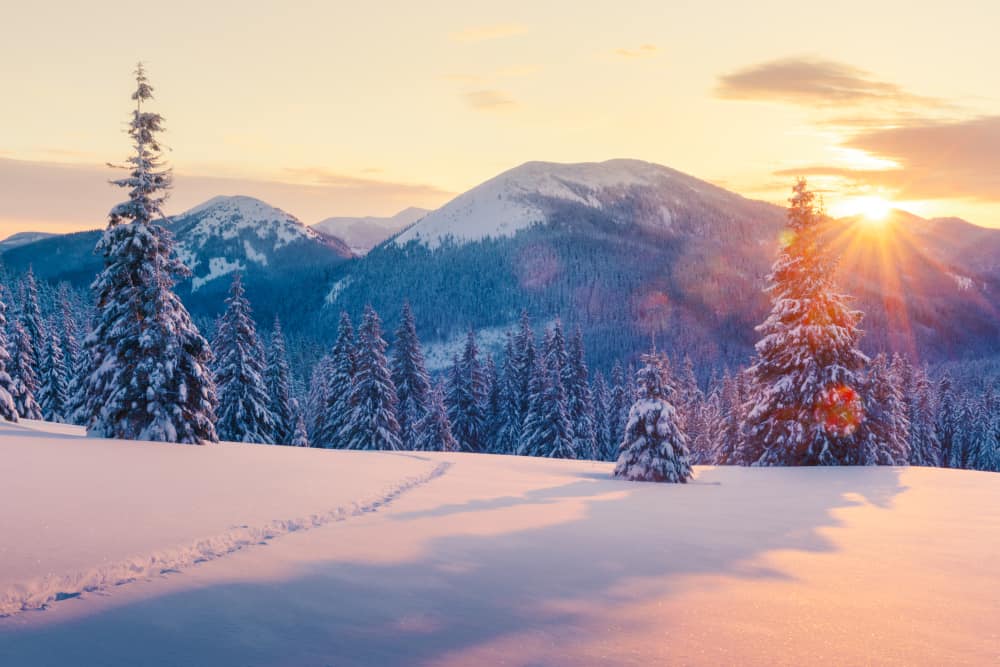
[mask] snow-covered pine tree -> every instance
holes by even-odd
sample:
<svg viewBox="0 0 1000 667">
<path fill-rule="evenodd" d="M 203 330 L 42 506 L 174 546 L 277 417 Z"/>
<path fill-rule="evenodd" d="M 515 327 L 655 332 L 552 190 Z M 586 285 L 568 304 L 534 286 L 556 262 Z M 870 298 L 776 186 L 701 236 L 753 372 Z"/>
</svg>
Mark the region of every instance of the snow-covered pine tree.
<svg viewBox="0 0 1000 667">
<path fill-rule="evenodd" d="M 249 302 L 245 296 L 240 273 L 235 273 L 223 315 L 219 318 L 213 345 L 215 353 L 215 374 L 219 397 L 217 431 L 221 439 L 239 442 L 275 444 L 276 427 L 274 416 L 269 407 L 269 392 L 264 380 L 265 362 L 264 349 L 256 331 Z"/>
<path fill-rule="evenodd" d="M 10 360 L 9 373 L 12 380 L 10 391 L 17 413 L 21 418 L 39 420 L 43 418 L 42 411 L 35 397 L 39 388 L 35 369 L 37 365 L 30 340 L 23 326 L 19 320 L 15 319 L 10 324 Z"/>
<path fill-rule="evenodd" d="M 33 271 L 33 267 L 29 266 L 26 274 L 22 282 L 24 290 L 24 296 L 20 315 L 21 321 L 31 346 L 34 359 L 41 363 L 45 358 L 49 342 L 49 338 L 41 312 L 37 284 Z"/>
<path fill-rule="evenodd" d="M 417 436 L 414 448 L 423 451 L 441 451 L 450 452 L 459 451 L 459 445 L 453 436 L 444 403 L 444 394 L 441 386 L 432 387 L 428 396 L 427 409 L 415 429 Z"/>
<path fill-rule="evenodd" d="M 947 467 L 954 467 L 952 463 L 960 457 L 960 407 L 953 388 L 953 382 L 949 373 L 945 372 L 939 381 L 937 387 L 935 432 L 940 448 L 940 457 L 941 465 Z"/>
<path fill-rule="evenodd" d="M 758 465 L 848 465 L 860 461 L 854 434 L 864 418 L 863 405 L 859 392 L 867 359 L 857 347 L 861 314 L 848 308 L 847 298 L 837 293 L 833 284 L 834 264 L 821 238 L 823 214 L 818 210 L 803 178 L 796 182 L 788 213 L 787 240 L 770 272 L 768 291 L 772 304 L 771 314 L 757 329 L 763 336 L 756 346 L 756 359 L 750 370 L 752 381 L 745 427 L 743 459 Z"/>
<path fill-rule="evenodd" d="M 72 297 L 67 283 L 61 283 L 59 287 L 57 309 L 58 307 L 59 328 L 61 332 L 61 345 L 66 366 L 71 376 L 76 372 L 80 358 L 80 350 L 78 330 Z"/>
<path fill-rule="evenodd" d="M 312 446 L 331 448 L 342 448 L 347 446 L 347 441 L 341 437 L 351 421 L 353 409 L 352 399 L 354 386 L 358 370 L 358 352 L 355 342 L 354 330 L 349 315 L 343 311 L 340 316 L 337 339 L 329 357 L 329 365 L 325 372 L 326 379 L 324 416 L 320 430 Z"/>
<path fill-rule="evenodd" d="M 691 464 L 713 464 L 715 455 L 713 426 L 719 422 L 721 399 L 720 392 L 711 391 L 707 396 L 699 391 L 699 399 L 696 403 L 689 406 L 689 415 L 687 422 L 690 426 L 693 436 L 688 434 Z"/>
<path fill-rule="evenodd" d="M 454 437 L 458 441 L 461 451 L 474 452 L 484 451 L 486 388 L 482 368 L 478 358 L 478 350 L 474 331 L 469 330 L 464 350 L 461 358 L 456 358 L 448 379 L 446 405 Z"/>
<path fill-rule="evenodd" d="M 312 447 L 325 447 L 321 438 L 321 433 L 325 426 L 327 415 L 326 410 L 329 387 L 329 379 L 333 363 L 332 354 L 324 354 L 313 366 L 306 398 L 305 415 L 308 436 Z"/>
<path fill-rule="evenodd" d="M 493 354 L 488 354 L 483 369 L 483 375 L 485 388 L 484 411 L 484 430 L 483 435 L 484 451 L 492 453 L 500 453 L 498 449 L 498 441 L 503 419 L 501 380 Z"/>
<path fill-rule="evenodd" d="M 11 366 L 11 358 L 8 348 L 6 310 L 6 304 L 4 298 L 4 289 L 0 283 L 0 419 L 11 422 L 18 422 L 18 411 L 14 401 L 15 383 L 8 371 Z"/>
<path fill-rule="evenodd" d="M 746 398 L 745 378 L 746 374 L 744 370 L 739 370 L 731 377 L 727 370 L 722 380 L 718 420 L 713 430 L 715 435 L 713 446 L 713 464 L 720 465 L 749 464 L 753 461 L 742 461 L 737 458 L 741 452 L 742 428 Z"/>
<path fill-rule="evenodd" d="M 610 398 L 608 412 L 608 441 L 613 444 L 613 458 L 617 459 L 617 450 L 624 437 L 625 427 L 632 402 L 629 397 L 629 392 L 624 369 L 620 362 L 616 361 L 613 366 L 611 372 Z"/>
<path fill-rule="evenodd" d="M 908 420 L 910 424 L 910 464 L 924 466 L 941 466 L 941 446 L 937 436 L 934 397 L 927 367 L 912 369 L 907 387 L 908 409 Z"/>
<path fill-rule="evenodd" d="M 68 390 L 68 379 L 63 354 L 59 341 L 59 336 L 57 330 L 51 329 L 47 335 L 49 340 L 41 366 L 41 374 L 38 398 L 44 418 L 48 421 L 64 424 L 67 420 L 67 411 L 69 407 Z"/>
<path fill-rule="evenodd" d="M 884 354 L 878 354 L 869 366 L 864 385 L 865 417 L 856 432 L 859 450 L 859 463 L 863 465 L 909 465 L 909 425 L 901 391 L 891 372 L 888 360 Z"/>
<path fill-rule="evenodd" d="M 531 385 L 531 402 L 522 433 L 521 449 L 518 454 L 551 458 L 579 458 L 574 446 L 572 424 L 567 409 L 565 392 L 563 386 L 563 365 L 566 360 L 559 327 L 555 326 L 545 334 L 545 355 L 538 363 Z"/>
<path fill-rule="evenodd" d="M 351 411 L 350 420 L 339 436 L 348 449 L 367 450 L 400 450 L 402 445 L 396 411 L 398 401 L 385 354 L 387 345 L 382 336 L 380 319 L 372 307 L 367 304 L 358 333 L 356 374 L 350 396 Z"/>
<path fill-rule="evenodd" d="M 132 98 L 136 103 L 129 129 L 135 152 L 128 160 L 129 175 L 113 183 L 128 190 L 129 199 L 111 209 L 108 228 L 96 248 L 104 259 L 104 267 L 91 286 L 97 300 L 94 327 L 85 344 L 91 368 L 85 388 L 86 404 L 82 411 L 90 436 L 194 443 L 215 442 L 215 387 L 208 367 L 212 352 L 172 289 L 175 280 L 190 273 L 174 255 L 172 236 L 156 221 L 163 218 L 161 207 L 170 184 L 170 172 L 161 164 L 157 135 L 162 129 L 162 116 L 142 109 L 152 97 L 152 89 L 140 64 L 136 72 L 137 88 Z"/>
<path fill-rule="evenodd" d="M 582 330 L 577 326 L 569 342 L 567 366 L 563 373 L 566 383 L 567 412 L 571 422 L 574 439 L 573 448 L 578 457 L 599 460 L 600 454 L 597 449 L 594 419 L 594 402 L 589 379 L 589 370 L 586 362 Z"/>
<path fill-rule="evenodd" d="M 595 373 L 592 385 L 592 392 L 594 408 L 595 443 L 595 459 L 602 461 L 612 460 L 613 452 L 612 447 L 617 448 L 617 443 L 613 443 L 610 439 L 609 423 L 610 419 L 610 391 L 603 373 L 599 370 Z"/>
<path fill-rule="evenodd" d="M 274 443 L 279 444 L 291 444 L 296 436 L 297 422 L 300 417 L 297 413 L 291 393 L 291 380 L 285 340 L 279 318 L 276 314 L 270 344 L 267 353 L 267 364 L 265 374 L 265 386 L 269 394 L 268 407 L 274 421 Z"/>
<path fill-rule="evenodd" d="M 390 363 L 392 378 L 399 402 L 397 412 L 403 449 L 414 449 L 416 440 L 416 425 L 427 410 L 427 402 L 430 389 L 430 381 L 416 331 L 415 322 L 410 304 L 407 300 L 403 305 L 400 323 L 395 333 L 396 338 Z"/>
<path fill-rule="evenodd" d="M 520 394 L 518 374 L 516 366 L 517 358 L 513 335 L 508 332 L 505 345 L 504 359 L 499 372 L 500 394 L 500 422 L 494 449 L 497 453 L 510 454 L 517 453 L 521 433 Z"/>
<path fill-rule="evenodd" d="M 637 375 L 637 388 L 638 398 L 631 408 L 614 473 L 616 478 L 634 481 L 685 483 L 693 477 L 685 434 L 679 429 L 677 413 L 670 401 L 672 390 L 666 375 L 664 358 L 654 353 L 642 356 L 644 365 Z"/>
<path fill-rule="evenodd" d="M 537 354 L 534 334 L 527 311 L 522 311 L 518 330 L 514 337 L 514 344 L 515 356 L 513 362 L 513 390 L 517 397 L 517 417 L 518 429 L 522 427 L 528 411 L 531 399 L 531 383 L 536 367 L 536 358 Z"/>
<path fill-rule="evenodd" d="M 296 406 L 295 421 L 295 427 L 289 445 L 297 447 L 309 447 L 310 443 L 303 414 Z"/>
</svg>

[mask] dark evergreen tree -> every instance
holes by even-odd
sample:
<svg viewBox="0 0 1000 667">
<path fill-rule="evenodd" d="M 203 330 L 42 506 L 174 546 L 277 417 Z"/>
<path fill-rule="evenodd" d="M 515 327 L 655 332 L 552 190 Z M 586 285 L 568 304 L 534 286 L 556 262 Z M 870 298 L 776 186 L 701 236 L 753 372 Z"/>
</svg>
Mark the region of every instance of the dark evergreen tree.
<svg viewBox="0 0 1000 667">
<path fill-rule="evenodd" d="M 466 344 L 461 358 L 456 358 L 449 376 L 446 399 L 446 405 L 454 437 L 458 441 L 461 451 L 474 452 L 484 451 L 486 389 L 483 372 L 478 357 L 478 350 L 474 332 L 470 330 L 468 334 Z"/>
<path fill-rule="evenodd" d="M 737 372 L 734 376 L 730 376 L 727 371 L 722 380 L 718 420 L 714 429 L 715 437 L 713 463 L 720 465 L 749 464 L 753 461 L 742 461 L 737 458 L 741 450 L 742 434 L 742 426 L 745 416 L 744 412 L 746 400 L 745 379 L 746 374 L 742 370 Z"/>
<path fill-rule="evenodd" d="M 391 361 L 391 371 L 399 402 L 397 411 L 402 441 L 404 449 L 414 449 L 416 441 L 416 424 L 424 415 L 427 410 L 427 403 L 430 390 L 430 381 L 416 331 L 416 326 L 409 302 L 404 302 L 399 326 L 395 332 L 396 338 Z"/>
<path fill-rule="evenodd" d="M 645 481 L 686 483 L 693 475 L 689 460 L 686 437 L 679 427 L 677 412 L 669 401 L 673 391 L 666 376 L 665 359 L 656 353 L 642 356 L 644 364 L 637 377 L 638 399 L 631 408 L 624 438 L 621 444 L 614 474 L 616 478 L 634 481 Z"/>
<path fill-rule="evenodd" d="M 517 452 L 521 435 L 522 417 L 520 409 L 520 383 L 517 365 L 517 355 L 513 335 L 508 333 L 506 340 L 504 356 L 498 379 L 500 392 L 499 423 L 494 451 L 505 454 L 512 454 Z"/>
<path fill-rule="evenodd" d="M 215 372 L 219 398 L 217 430 L 220 437 L 225 440 L 253 443 L 276 443 L 276 422 L 269 406 L 269 391 L 264 379 L 265 367 L 264 348 L 257 334 L 249 302 L 245 297 L 240 273 L 235 273 L 230 290 L 230 295 L 226 300 L 227 308 L 219 320 L 213 345 L 215 352 Z"/>
<path fill-rule="evenodd" d="M 279 318 L 275 316 L 270 345 L 268 350 L 265 383 L 269 396 L 268 407 L 274 421 L 274 442 L 278 444 L 291 444 L 295 438 L 300 416 L 295 409 L 291 391 L 291 381 L 286 344 Z"/>
<path fill-rule="evenodd" d="M 399 425 L 396 415 L 398 401 L 385 354 L 387 345 L 382 336 L 380 319 L 374 309 L 367 305 L 358 334 L 356 373 L 350 395 L 351 412 L 350 419 L 341 432 L 340 438 L 348 449 L 369 450 L 398 450 L 402 448 Z"/>
<path fill-rule="evenodd" d="M 129 130 L 135 153 L 128 161 L 129 175 L 113 183 L 128 190 L 129 199 L 111 209 L 109 225 L 96 249 L 104 258 L 104 267 L 92 285 L 97 307 L 93 330 L 86 341 L 91 370 L 85 390 L 86 404 L 82 412 L 91 436 L 193 443 L 215 441 L 215 388 L 208 367 L 212 352 L 172 288 L 176 279 L 189 275 L 189 270 L 174 256 L 172 236 L 156 221 L 163 218 L 161 207 L 170 184 L 170 171 L 162 167 L 157 134 L 162 130 L 162 116 L 143 110 L 143 104 L 152 98 L 152 91 L 141 65 L 136 72 L 138 86 L 132 98 L 136 103 Z"/>
<path fill-rule="evenodd" d="M 20 317 L 32 350 L 33 357 L 40 363 L 45 359 L 49 342 L 49 338 L 41 312 L 39 301 L 38 288 L 33 269 L 30 265 L 22 283 L 24 291 L 24 298 L 22 302 Z"/>
<path fill-rule="evenodd" d="M 333 361 L 331 354 L 325 354 L 313 365 L 306 397 L 305 421 L 311 446 L 316 447 L 330 447 L 322 438 L 322 433 L 327 421 L 327 407 L 329 390 Z"/>
<path fill-rule="evenodd" d="M 59 326 L 58 330 L 61 334 L 61 347 L 63 352 L 65 364 L 71 375 L 76 372 L 80 359 L 80 350 L 78 329 L 69 287 L 67 283 L 63 283 L 59 286 L 58 299 L 58 318 Z"/>
<path fill-rule="evenodd" d="M 908 410 L 908 420 L 910 424 L 910 461 L 911 465 L 930 466 L 941 466 L 941 447 L 937 434 L 934 399 L 931 382 L 926 368 L 913 368 L 907 386 Z"/>
<path fill-rule="evenodd" d="M 953 463 L 960 459 L 960 407 L 955 395 L 951 376 L 946 372 L 939 381 L 937 389 L 935 434 L 941 451 L 940 461 L 943 466 L 954 467 Z"/>
<path fill-rule="evenodd" d="M 501 379 L 493 356 L 488 354 L 483 370 L 483 375 L 485 387 L 484 416 L 484 423 L 485 427 L 483 437 L 484 451 L 495 453 L 500 453 L 498 446 L 499 437 L 503 424 L 503 402 L 501 386 Z"/>
<path fill-rule="evenodd" d="M 617 458 L 617 450 L 624 437 L 629 410 L 633 401 L 629 396 L 629 391 L 624 370 L 620 362 L 616 361 L 611 372 L 610 399 L 608 413 L 608 440 L 614 445 L 613 458 Z"/>
<path fill-rule="evenodd" d="M 612 460 L 614 453 L 617 449 L 617 444 L 611 440 L 611 411 L 610 407 L 611 397 L 609 387 L 602 372 L 598 371 L 595 373 L 592 390 L 594 409 L 595 443 L 595 459 L 603 461 Z"/>
<path fill-rule="evenodd" d="M 842 465 L 858 463 L 859 457 L 854 436 L 863 419 L 863 401 L 859 394 L 866 357 L 857 349 L 861 313 L 848 309 L 847 298 L 837 293 L 833 284 L 834 264 L 822 241 L 822 213 L 816 209 L 813 193 L 807 189 L 805 179 L 796 182 L 788 213 L 788 236 L 769 277 L 768 291 L 773 307 L 765 322 L 756 329 L 763 335 L 756 347 L 757 357 L 750 371 L 752 379 L 741 458 L 759 465 Z"/>
<path fill-rule="evenodd" d="M 289 444 L 298 447 L 309 447 L 310 445 L 304 417 L 301 411 L 296 410 L 295 428 L 293 432 L 292 438 Z"/>
</svg>

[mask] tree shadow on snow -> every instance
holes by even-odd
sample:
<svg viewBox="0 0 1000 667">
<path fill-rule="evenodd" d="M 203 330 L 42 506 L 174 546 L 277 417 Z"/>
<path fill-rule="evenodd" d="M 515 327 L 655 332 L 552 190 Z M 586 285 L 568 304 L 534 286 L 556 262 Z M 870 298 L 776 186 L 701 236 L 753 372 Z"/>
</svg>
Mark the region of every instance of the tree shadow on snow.
<svg viewBox="0 0 1000 667">
<path fill-rule="evenodd" d="M 540 633 L 549 644 L 591 640 L 586 628 L 611 626 L 615 605 L 669 597 L 692 575 L 720 575 L 756 579 L 787 579 L 789 574 L 752 564 L 755 558 L 774 549 L 829 553 L 836 547 L 817 530 L 838 524 L 832 511 L 866 502 L 885 509 L 902 490 L 897 469 L 737 469 L 699 467 L 697 485 L 630 484 L 584 473 L 563 475 L 567 482 L 521 494 L 443 504 L 432 509 L 388 514 L 386 520 L 400 525 L 424 521 L 443 530 L 434 519 L 469 514 L 488 524 L 493 512 L 544 507 L 570 498 L 584 510 L 550 525 L 488 535 L 453 532 L 423 542 L 415 560 L 399 563 L 331 561 L 305 566 L 300 576 L 281 581 L 229 583 L 147 599 L 85 617 L 11 633 L 0 632 L 0 664 L 60 665 L 70 656 L 86 656 L 93 664 L 337 665 L 418 665 L 520 633 Z"/>
</svg>

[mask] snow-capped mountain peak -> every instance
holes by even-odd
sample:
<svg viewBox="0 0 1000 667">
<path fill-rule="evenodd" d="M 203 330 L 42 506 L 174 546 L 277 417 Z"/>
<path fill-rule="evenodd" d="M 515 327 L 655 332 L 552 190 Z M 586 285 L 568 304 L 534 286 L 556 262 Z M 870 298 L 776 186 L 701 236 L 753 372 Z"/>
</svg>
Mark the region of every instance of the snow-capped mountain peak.
<svg viewBox="0 0 1000 667">
<path fill-rule="evenodd" d="M 192 288 L 196 290 L 208 282 L 236 271 L 243 271 L 252 266 L 259 268 L 268 267 L 277 254 L 299 245 L 325 247 L 341 257 L 350 257 L 350 250 L 337 238 L 318 234 L 292 215 L 253 197 L 243 196 L 217 196 L 173 218 L 171 228 L 177 241 L 177 255 L 194 273 Z"/>
<path fill-rule="evenodd" d="M 613 220 L 634 222 L 647 227 L 671 229 L 684 210 L 694 207 L 731 208 L 734 203 L 745 205 L 757 204 L 708 183 L 669 168 L 640 160 L 616 159 L 603 162 L 566 164 L 547 162 L 529 162 L 501 174 L 464 193 L 428 215 L 397 237 L 396 242 L 402 244 L 415 240 L 436 248 L 445 239 L 460 243 L 491 237 L 511 236 L 519 230 L 550 220 L 557 209 L 572 206 L 600 211 Z"/>
</svg>

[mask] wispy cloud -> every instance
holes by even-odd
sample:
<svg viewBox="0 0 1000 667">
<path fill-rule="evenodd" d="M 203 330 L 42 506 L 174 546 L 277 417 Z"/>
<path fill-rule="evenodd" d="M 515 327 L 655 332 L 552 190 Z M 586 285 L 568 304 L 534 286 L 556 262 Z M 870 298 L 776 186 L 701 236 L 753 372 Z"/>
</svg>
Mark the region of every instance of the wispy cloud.
<svg viewBox="0 0 1000 667">
<path fill-rule="evenodd" d="M 657 46 L 653 44 L 643 44 L 636 48 L 620 48 L 613 51 L 614 55 L 624 58 L 629 59 L 644 58 L 651 57 L 657 54 L 658 50 Z"/>
<path fill-rule="evenodd" d="M 943 105 L 942 100 L 913 94 L 896 84 L 879 79 L 867 71 L 844 63 L 805 57 L 782 59 L 755 65 L 719 77 L 715 93 L 720 98 L 733 100 L 766 101 L 813 107 L 841 107 L 873 104 L 886 105 L 919 105 L 925 107 L 938 107 Z"/>
<path fill-rule="evenodd" d="M 487 89 L 482 89 L 463 92 L 463 97 L 467 104 L 474 109 L 484 111 L 502 111 L 511 110 L 517 107 L 517 103 L 505 93 L 499 90 Z"/>
<path fill-rule="evenodd" d="M 450 38 L 455 41 L 468 43 L 499 39 L 515 36 L 527 33 L 529 29 L 527 25 L 516 23 L 502 23 L 498 24 L 468 27 L 450 34 Z"/>
<path fill-rule="evenodd" d="M 891 189 L 900 199 L 924 199 L 965 198 L 987 202 L 1000 202 L 1000 116 L 990 116 L 952 122 L 938 122 L 861 132 L 845 139 L 845 146 L 897 164 L 899 168 L 877 169 L 858 169 L 832 165 L 815 165 L 777 171 L 777 175 L 806 175 L 839 177 L 851 186 L 860 184 Z"/>
</svg>

